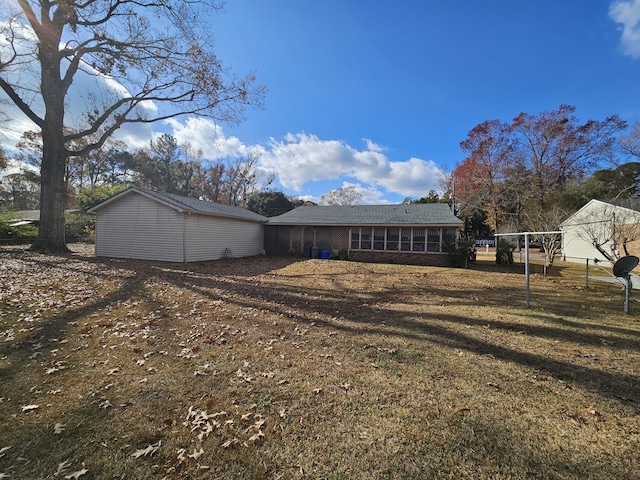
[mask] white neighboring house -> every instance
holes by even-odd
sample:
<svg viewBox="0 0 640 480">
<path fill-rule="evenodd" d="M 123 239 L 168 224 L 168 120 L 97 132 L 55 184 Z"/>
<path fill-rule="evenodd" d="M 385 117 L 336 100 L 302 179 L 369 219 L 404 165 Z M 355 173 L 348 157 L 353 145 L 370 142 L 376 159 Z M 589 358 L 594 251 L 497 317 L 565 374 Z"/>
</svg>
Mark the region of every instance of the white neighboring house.
<svg viewBox="0 0 640 480">
<path fill-rule="evenodd" d="M 623 244 L 626 243 L 630 254 L 639 255 L 638 240 L 640 240 L 640 211 L 593 199 L 574 214 L 561 223 L 560 227 L 563 232 L 562 239 L 562 252 L 566 260 L 583 263 L 586 259 L 602 261 L 614 261 L 618 258 L 626 255 Z M 596 244 L 612 258 L 608 258 L 596 248 Z"/>
<path fill-rule="evenodd" d="M 135 187 L 131 187 L 88 210 L 96 214 L 95 231 L 95 256 L 178 262 L 190 262 L 212 260 L 229 257 L 241 257 L 258 255 L 263 251 L 264 227 L 267 218 L 242 208 L 219 204 L 172 194 L 157 192 Z"/>
</svg>

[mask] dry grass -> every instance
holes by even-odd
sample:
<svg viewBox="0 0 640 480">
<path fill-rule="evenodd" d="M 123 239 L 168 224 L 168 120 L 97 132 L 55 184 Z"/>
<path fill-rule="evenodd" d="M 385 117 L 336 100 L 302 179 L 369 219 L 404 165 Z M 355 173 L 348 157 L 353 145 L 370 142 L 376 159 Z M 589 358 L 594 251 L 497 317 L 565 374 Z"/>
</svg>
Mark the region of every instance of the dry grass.
<svg viewBox="0 0 640 480">
<path fill-rule="evenodd" d="M 96 259 L 86 247 L 75 246 L 72 256 L 48 257 L 8 248 L 0 253 L 0 478 L 144 479 L 159 478 L 451 478 L 640 479 L 640 322 L 637 314 L 624 315 L 620 287 L 595 283 L 587 293 L 574 270 L 565 264 L 550 279 L 532 278 L 532 309 L 524 309 L 523 276 L 480 263 L 468 270 L 276 258 L 235 259 L 191 265 Z"/>
</svg>

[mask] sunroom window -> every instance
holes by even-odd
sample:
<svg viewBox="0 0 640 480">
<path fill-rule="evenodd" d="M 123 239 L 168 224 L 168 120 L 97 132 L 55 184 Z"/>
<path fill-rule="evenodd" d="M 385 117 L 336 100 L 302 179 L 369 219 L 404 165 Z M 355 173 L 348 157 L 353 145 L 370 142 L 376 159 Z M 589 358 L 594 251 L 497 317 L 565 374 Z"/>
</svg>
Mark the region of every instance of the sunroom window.
<svg viewBox="0 0 640 480">
<path fill-rule="evenodd" d="M 385 228 L 374 228 L 374 232 L 373 247 L 374 250 L 385 250 Z"/>
<path fill-rule="evenodd" d="M 397 251 L 399 244 L 399 228 L 387 228 L 386 231 L 387 237 L 386 246 L 386 250 L 391 251 Z"/>
<path fill-rule="evenodd" d="M 454 228 L 414 228 L 408 227 L 404 228 L 392 227 L 387 228 L 381 227 L 353 227 L 351 231 L 350 244 L 352 250 L 365 250 L 386 251 L 441 253 L 445 251 L 447 246 L 455 243 L 458 231 Z"/>
<path fill-rule="evenodd" d="M 412 250 L 415 252 L 425 252 L 425 229 L 421 228 L 413 228 L 413 239 Z"/>
<path fill-rule="evenodd" d="M 437 228 L 429 228 L 427 236 L 427 252 L 435 253 L 440 252 L 440 235 L 441 229 Z"/>
<path fill-rule="evenodd" d="M 371 239 L 372 241 L 372 229 L 370 228 L 362 228 L 361 231 L 361 244 L 360 248 L 363 250 L 371 250 L 372 244 Z"/>
</svg>

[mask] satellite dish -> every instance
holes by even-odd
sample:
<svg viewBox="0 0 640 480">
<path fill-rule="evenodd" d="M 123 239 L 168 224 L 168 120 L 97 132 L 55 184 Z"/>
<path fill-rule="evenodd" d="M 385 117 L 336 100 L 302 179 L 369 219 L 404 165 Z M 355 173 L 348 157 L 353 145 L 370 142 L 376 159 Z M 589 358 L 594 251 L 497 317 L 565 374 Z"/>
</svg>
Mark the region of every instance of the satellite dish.
<svg viewBox="0 0 640 480">
<path fill-rule="evenodd" d="M 640 263 L 640 259 L 636 256 L 625 256 L 616 261 L 613 267 L 613 272 L 614 276 L 619 277 L 625 277 Z"/>
</svg>

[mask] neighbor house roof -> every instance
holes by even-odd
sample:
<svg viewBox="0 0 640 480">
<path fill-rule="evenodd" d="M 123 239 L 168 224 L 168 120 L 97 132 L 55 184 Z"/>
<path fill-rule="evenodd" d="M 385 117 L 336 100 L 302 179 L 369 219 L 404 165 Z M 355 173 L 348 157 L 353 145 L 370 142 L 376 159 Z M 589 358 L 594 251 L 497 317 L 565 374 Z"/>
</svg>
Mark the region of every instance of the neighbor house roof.
<svg viewBox="0 0 640 480">
<path fill-rule="evenodd" d="M 269 218 L 268 225 L 312 225 L 355 226 L 360 225 L 375 226 L 432 225 L 458 227 L 464 223 L 454 215 L 449 205 L 445 204 L 434 203 L 432 204 L 379 205 L 331 206 L 302 206 L 281 215 Z"/>
<path fill-rule="evenodd" d="M 263 216 L 240 207 L 221 204 L 174 194 L 160 192 L 144 189 L 137 187 L 129 187 L 129 188 L 113 196 L 101 203 L 89 209 L 89 212 L 95 212 L 117 201 L 125 196 L 133 194 L 139 194 L 163 204 L 180 212 L 189 212 L 201 214 L 234 218 L 263 222 L 267 222 L 267 217 Z"/>
<path fill-rule="evenodd" d="M 585 223 L 584 212 L 587 212 L 595 208 L 606 209 L 614 209 L 617 211 L 626 211 L 630 218 L 636 218 L 640 209 L 636 208 L 637 204 L 631 201 L 608 202 L 595 199 L 592 199 L 576 212 L 564 220 L 559 226 L 562 227 L 567 227 L 584 224 Z M 579 223 L 573 223 L 577 221 Z"/>
</svg>

